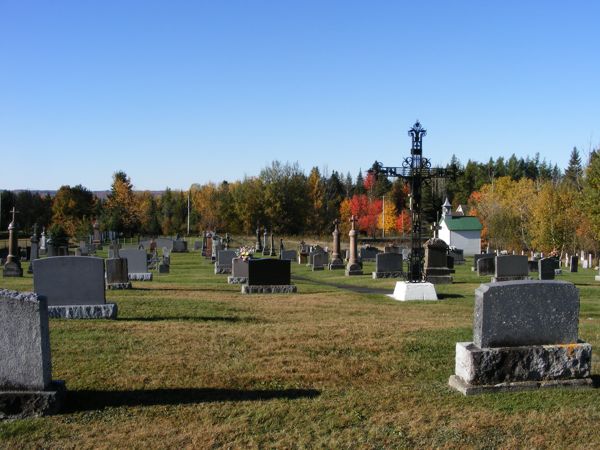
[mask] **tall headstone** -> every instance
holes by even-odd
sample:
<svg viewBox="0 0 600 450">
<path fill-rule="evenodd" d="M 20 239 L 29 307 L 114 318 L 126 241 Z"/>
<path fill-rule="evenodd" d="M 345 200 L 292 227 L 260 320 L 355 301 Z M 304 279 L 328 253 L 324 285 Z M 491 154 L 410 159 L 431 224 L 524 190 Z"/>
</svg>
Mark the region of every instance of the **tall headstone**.
<svg viewBox="0 0 600 450">
<path fill-rule="evenodd" d="M 448 245 L 441 239 L 433 237 L 424 244 L 425 250 L 424 277 L 426 281 L 435 284 L 448 284 L 452 283 L 452 274 L 455 270 L 448 268 Z"/>
<path fill-rule="evenodd" d="M 101 250 L 102 248 L 102 237 L 99 229 L 99 225 L 97 220 L 95 220 L 93 224 L 93 246 L 95 250 Z"/>
<path fill-rule="evenodd" d="M 274 246 L 274 236 L 273 231 L 271 231 L 270 238 L 270 249 L 269 256 L 273 257 L 276 256 L 277 256 L 276 253 Z"/>
<path fill-rule="evenodd" d="M 280 259 L 284 259 L 282 256 L 285 250 L 283 240 L 283 238 L 280 238 L 279 253 Z"/>
<path fill-rule="evenodd" d="M 40 255 L 45 255 L 47 250 L 47 247 L 45 227 L 44 228 L 43 226 L 42 231 L 40 238 L 40 245 L 39 249 L 40 251 Z"/>
<path fill-rule="evenodd" d="M 47 300 L 32 293 L 21 293 L 0 288 L 0 419 L 18 419 L 58 413 L 65 398 L 65 386 L 63 381 L 51 381 L 51 353 L 48 320 Z"/>
<path fill-rule="evenodd" d="M 575 273 L 578 271 L 578 263 L 579 261 L 577 255 L 572 255 L 570 259 L 570 272 Z"/>
<path fill-rule="evenodd" d="M 33 273 L 33 261 L 39 258 L 39 249 L 38 245 L 39 243 L 39 239 L 37 233 L 37 223 L 34 223 L 32 235 L 30 239 L 31 245 L 30 261 L 28 269 L 28 273 L 31 274 Z"/>
<path fill-rule="evenodd" d="M 333 249 L 331 262 L 329 264 L 329 269 L 332 270 L 344 269 L 345 265 L 341 257 L 340 245 L 340 241 L 339 220 L 335 219 L 333 223 L 334 225 L 334 229 L 332 233 L 333 241 Z"/>
<path fill-rule="evenodd" d="M 106 277 L 106 289 L 130 289 L 132 286 L 128 276 L 128 263 L 126 258 L 121 258 L 119 252 L 119 244 L 115 241 L 113 241 L 109 249 L 112 257 L 110 257 L 105 261 Z"/>
<path fill-rule="evenodd" d="M 23 272 L 20 261 L 20 257 L 18 253 L 18 236 L 15 215 L 17 212 L 13 206 L 12 211 L 12 220 L 8 226 L 9 236 L 9 243 L 7 259 L 3 269 L 3 277 L 23 277 Z"/>
<path fill-rule="evenodd" d="M 255 251 L 258 253 L 263 251 L 263 248 L 261 243 L 260 226 L 257 225 L 256 232 L 256 238 Z"/>
<path fill-rule="evenodd" d="M 34 290 L 36 294 L 45 297 L 48 303 L 48 312 L 50 317 L 77 319 L 114 319 L 117 315 L 117 304 L 107 304 L 105 300 L 105 283 L 104 262 L 103 258 L 90 257 L 64 256 L 39 259 L 34 262 Z"/>
<path fill-rule="evenodd" d="M 357 221 L 357 219 L 353 214 L 350 220 L 351 224 L 351 229 L 349 233 L 350 246 L 349 251 L 350 252 L 349 257 L 348 263 L 345 270 L 345 275 L 347 276 L 362 275 L 363 273 L 362 266 L 358 263 L 357 246 L 358 231 L 354 228 Z"/>
<path fill-rule="evenodd" d="M 250 259 L 248 262 L 248 277 L 247 284 L 242 285 L 242 293 L 246 294 L 255 293 L 292 293 L 296 292 L 296 286 L 291 283 L 291 262 L 286 260 L 270 259 Z"/>
<path fill-rule="evenodd" d="M 263 249 L 262 254 L 265 256 L 269 255 L 269 251 L 267 243 L 268 233 L 267 228 L 264 229 L 263 238 Z"/>
<path fill-rule="evenodd" d="M 475 291 L 475 309 L 472 342 L 460 342 L 456 344 L 456 356 L 455 373 L 449 380 L 449 385 L 466 395 L 490 392 L 524 390 L 551 387 L 583 387 L 593 385 L 590 377 L 592 346 L 578 339 L 579 296 L 577 288 L 571 283 L 559 281 L 537 281 L 512 281 L 483 284 Z"/>
</svg>

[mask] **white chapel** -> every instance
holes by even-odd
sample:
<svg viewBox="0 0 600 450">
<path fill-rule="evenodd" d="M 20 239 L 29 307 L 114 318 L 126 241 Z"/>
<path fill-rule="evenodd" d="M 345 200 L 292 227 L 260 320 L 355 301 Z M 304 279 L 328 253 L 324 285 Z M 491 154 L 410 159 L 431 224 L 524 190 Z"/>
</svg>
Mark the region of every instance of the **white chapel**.
<svg viewBox="0 0 600 450">
<path fill-rule="evenodd" d="M 482 225 L 478 218 L 473 216 L 466 216 L 461 204 L 453 214 L 452 207 L 447 198 L 442 207 L 442 217 L 440 223 L 439 238 L 443 240 L 451 247 L 455 247 L 464 251 L 464 256 L 470 256 L 481 253 L 481 235 Z"/>
</svg>

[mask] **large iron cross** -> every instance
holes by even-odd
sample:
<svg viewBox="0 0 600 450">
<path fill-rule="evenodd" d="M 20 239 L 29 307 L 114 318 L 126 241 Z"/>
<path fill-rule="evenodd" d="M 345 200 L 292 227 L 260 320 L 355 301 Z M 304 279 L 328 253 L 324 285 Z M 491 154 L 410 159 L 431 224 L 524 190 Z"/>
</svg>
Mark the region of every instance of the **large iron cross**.
<svg viewBox="0 0 600 450">
<path fill-rule="evenodd" d="M 411 238 L 411 252 L 409 258 L 409 265 L 408 282 L 420 282 L 424 280 L 423 269 L 424 250 L 422 244 L 422 186 L 434 178 L 448 178 L 453 173 L 448 170 L 440 168 L 432 168 L 430 160 L 422 156 L 422 139 L 427 133 L 418 120 L 408 132 L 412 139 L 411 155 L 405 158 L 402 167 L 385 167 L 380 163 L 376 161 L 373 171 L 377 175 L 381 174 L 387 177 L 393 177 L 402 178 L 410 184 L 411 191 L 410 198 L 410 206 L 412 227 Z"/>
</svg>

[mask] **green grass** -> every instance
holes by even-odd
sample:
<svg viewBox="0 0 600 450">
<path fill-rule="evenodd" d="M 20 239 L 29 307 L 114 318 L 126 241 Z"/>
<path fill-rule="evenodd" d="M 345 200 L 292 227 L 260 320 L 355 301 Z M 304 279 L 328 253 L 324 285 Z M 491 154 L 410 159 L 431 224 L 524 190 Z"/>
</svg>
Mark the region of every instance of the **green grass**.
<svg viewBox="0 0 600 450">
<path fill-rule="evenodd" d="M 559 390 L 464 397 L 446 387 L 448 378 L 454 371 L 454 343 L 472 339 L 473 291 L 482 282 L 490 281 L 471 272 L 469 263 L 456 267 L 455 284 L 437 287 L 443 302 L 396 302 L 382 295 L 393 290 L 395 280 L 371 280 L 372 263 L 365 263 L 364 276 L 346 278 L 341 271 L 310 272 L 306 267 L 292 264 L 298 294 L 241 296 L 239 286 L 227 284 L 225 275 L 213 275 L 213 266 L 195 252 L 172 255 L 171 274 L 156 275 L 154 282 L 135 282 L 132 291 L 107 291 L 107 300 L 119 303 L 118 321 L 80 321 L 50 320 L 53 378 L 65 380 L 69 391 L 66 410 L 57 416 L 0 423 L 0 448 L 124 448 L 165 447 L 402 448 L 429 447 L 464 448 L 600 448 L 600 434 L 596 425 L 600 417 L 600 390 L 569 391 Z M 600 344 L 600 283 L 594 282 L 594 270 L 559 276 L 578 285 L 581 297 L 580 336 L 594 346 Z M 2 280 L 2 288 L 32 290 L 32 276 Z M 598 374 L 599 365 L 594 363 L 593 374 Z"/>
</svg>

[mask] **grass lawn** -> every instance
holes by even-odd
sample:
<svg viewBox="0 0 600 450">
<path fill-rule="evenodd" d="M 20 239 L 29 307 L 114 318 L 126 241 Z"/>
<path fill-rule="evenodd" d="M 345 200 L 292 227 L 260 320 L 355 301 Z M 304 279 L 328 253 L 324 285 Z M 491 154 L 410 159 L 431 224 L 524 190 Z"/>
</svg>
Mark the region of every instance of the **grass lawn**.
<svg viewBox="0 0 600 450">
<path fill-rule="evenodd" d="M 345 277 L 342 271 L 310 272 L 306 267 L 292 264 L 298 294 L 241 296 L 239 286 L 227 284 L 226 275 L 213 275 L 213 266 L 196 252 L 171 255 L 171 274 L 156 274 L 153 282 L 136 282 L 130 291 L 107 291 L 107 301 L 119 303 L 118 321 L 50 320 L 53 378 L 65 380 L 69 391 L 66 410 L 57 416 L 0 423 L 0 448 L 155 448 L 159 447 L 408 448 L 422 447 L 471 448 L 600 448 L 600 390 L 553 390 L 465 397 L 447 387 L 448 378 L 454 371 L 454 346 L 457 341 L 471 340 L 474 290 L 484 279 L 471 272 L 469 263 L 456 267 L 455 284 L 437 287 L 443 302 L 396 302 L 382 295 L 393 291 L 395 280 L 371 280 L 374 263 L 365 263 L 365 276 Z M 581 297 L 580 337 L 600 350 L 600 283 L 594 282 L 594 271 L 580 269 L 579 273 L 557 277 L 578 284 Z M 2 288 L 32 290 L 32 276 L 17 279 L 1 279 Z M 594 357 L 593 375 L 598 374 L 600 367 Z"/>
</svg>

